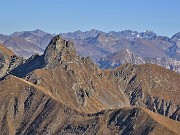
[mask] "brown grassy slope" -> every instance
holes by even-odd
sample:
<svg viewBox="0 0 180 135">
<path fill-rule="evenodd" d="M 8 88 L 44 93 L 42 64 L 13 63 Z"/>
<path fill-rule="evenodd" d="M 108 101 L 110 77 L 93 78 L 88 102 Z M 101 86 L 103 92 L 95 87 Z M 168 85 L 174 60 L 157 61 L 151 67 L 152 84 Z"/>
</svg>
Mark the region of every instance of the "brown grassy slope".
<svg viewBox="0 0 180 135">
<path fill-rule="evenodd" d="M 144 108 L 138 107 L 132 107 L 130 108 L 124 108 L 116 110 L 113 110 L 109 115 L 107 120 L 107 124 L 109 129 L 112 129 L 110 133 L 113 134 L 137 134 L 157 134 L 161 135 L 166 134 L 164 135 L 175 134 L 179 134 L 179 129 L 180 125 L 179 122 L 174 121 L 167 118 L 158 114 L 156 114 Z M 163 123 L 165 121 L 168 123 Z"/>
<path fill-rule="evenodd" d="M 162 67 L 156 65 L 150 64 L 136 65 L 126 64 L 122 66 L 110 71 L 104 71 L 106 72 L 106 76 L 108 77 L 112 84 L 117 85 L 117 83 L 129 97 L 129 98 L 131 105 L 140 106 L 146 107 L 151 110 L 159 113 L 163 115 L 168 116 L 174 119 L 179 120 L 180 120 L 180 114 L 179 110 L 180 100 L 179 98 L 180 94 L 180 75 L 172 71 L 166 69 Z"/>
<path fill-rule="evenodd" d="M 14 77 L 10 77 L 9 79 L 5 80 L 0 83 L 0 118 L 1 124 L 0 126 L 1 134 L 31 134 L 37 134 L 45 133 L 45 131 L 51 133 L 55 132 L 55 130 L 65 123 L 68 118 L 70 122 L 71 121 L 70 114 L 72 117 L 75 113 L 76 112 L 70 109 L 69 109 L 62 104 L 58 101 L 50 94 L 45 91 L 44 88 L 36 86 L 24 80 Z M 48 126 L 48 129 L 46 129 L 46 126 Z"/>
<path fill-rule="evenodd" d="M 122 107 L 129 106 L 129 101 L 128 101 L 126 96 L 114 86 L 109 83 L 107 79 L 100 76 L 101 72 L 97 71 L 99 69 L 94 65 L 90 65 L 86 64 L 82 65 L 72 63 L 68 65 L 68 69 L 61 68 L 49 69 L 45 70 L 41 69 L 34 71 L 31 75 L 27 77 L 29 81 L 33 82 L 35 80 L 38 85 L 43 87 L 50 91 L 52 94 L 62 102 L 66 103 L 66 105 L 70 106 L 75 109 L 82 112 L 91 113 L 100 111 L 106 109 L 117 108 Z M 84 67 L 87 66 L 88 68 Z"/>
<path fill-rule="evenodd" d="M 179 129 L 180 123 L 178 122 L 167 118 L 167 117 L 160 115 L 156 114 L 158 113 L 153 113 L 153 112 L 147 109 L 143 108 L 141 109 L 150 116 L 150 117 L 163 126 L 164 126 L 170 129 L 178 134 L 180 133 L 180 127 Z"/>
<path fill-rule="evenodd" d="M 144 92 L 150 94 L 151 94 L 154 96 L 161 96 L 165 99 L 168 100 L 172 100 L 176 101 L 176 103 L 180 104 L 180 99 L 178 98 L 180 95 L 180 82 L 179 84 L 180 79 L 180 75 L 175 72 L 164 68 L 157 65 L 151 64 L 134 65 L 130 64 L 124 64 L 124 65 L 119 67 L 114 70 L 111 70 L 110 73 L 111 74 L 110 79 L 114 74 L 118 77 L 119 75 L 119 80 L 125 82 L 130 88 L 130 85 L 135 85 L 139 80 L 139 85 L 140 83 L 143 91 Z M 105 71 L 108 72 L 110 71 Z"/>
<path fill-rule="evenodd" d="M 140 108 L 124 108 L 120 109 L 103 111 L 99 113 L 93 114 L 82 114 L 75 111 L 67 107 L 49 93 L 42 87 L 37 86 L 31 83 L 19 78 L 15 77 L 10 77 L 5 80 L 0 82 L 0 128 L 1 134 L 8 134 L 12 135 L 17 134 L 67 134 L 118 134 L 120 133 L 123 134 L 153 134 L 157 135 L 166 134 L 177 134 L 179 131 L 180 127 L 179 123 L 155 114 L 149 112 Z M 162 125 L 165 119 L 167 123 L 174 125 L 175 129 L 171 127 L 166 124 L 166 126 Z M 154 121 L 155 117 L 159 122 Z"/>
</svg>

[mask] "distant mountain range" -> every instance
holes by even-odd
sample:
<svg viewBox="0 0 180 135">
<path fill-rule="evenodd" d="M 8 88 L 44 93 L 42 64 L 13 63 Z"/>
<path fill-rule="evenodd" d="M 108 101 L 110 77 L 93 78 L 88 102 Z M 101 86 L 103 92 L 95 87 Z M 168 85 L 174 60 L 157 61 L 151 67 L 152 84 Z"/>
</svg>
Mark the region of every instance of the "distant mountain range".
<svg viewBox="0 0 180 135">
<path fill-rule="evenodd" d="M 30 31 L 16 32 L 10 35 L 4 35 L 0 34 L 0 43 L 4 44 L 5 45 L 19 56 L 21 56 L 25 58 L 28 58 L 33 55 L 37 53 L 38 54 L 42 54 L 44 50 L 48 44 L 49 42 L 53 37 L 54 36 L 50 34 L 37 29 L 38 30 L 32 31 Z"/>
<path fill-rule="evenodd" d="M 159 36 L 155 33 L 151 31 L 147 31 L 139 33 L 135 31 L 128 30 L 117 32 L 112 31 L 108 33 L 92 29 L 94 30 L 84 32 L 78 31 L 71 33 L 66 33 L 60 34 L 65 38 L 71 40 L 75 42 L 78 53 L 83 56 L 89 57 L 102 68 L 106 69 L 109 68 L 114 68 L 120 65 L 127 63 L 137 64 L 150 63 L 156 64 L 162 66 L 180 73 L 180 33 L 175 34 L 171 38 L 164 36 Z"/>
<path fill-rule="evenodd" d="M 144 57 L 144 58 L 139 56 L 135 54 L 130 50 L 128 49 L 124 49 L 126 50 L 118 51 L 116 52 L 103 58 L 101 58 L 98 62 L 100 68 L 104 69 L 115 68 L 126 63 L 137 64 L 143 64 L 147 63 L 156 64 L 160 66 L 162 66 L 166 68 L 177 72 L 180 73 L 180 61 L 176 59 L 172 58 L 156 58 Z"/>
<path fill-rule="evenodd" d="M 125 63 L 139 64 L 148 63 L 158 64 L 159 65 L 175 71 L 180 73 L 180 33 L 177 33 L 171 37 L 159 36 L 155 33 L 151 31 L 140 32 L 128 30 L 117 32 L 111 31 L 107 33 L 105 32 L 93 29 L 94 30 L 86 31 L 87 32 L 78 31 L 66 33 L 61 33 L 62 37 L 66 39 L 74 42 L 78 54 L 85 57 L 89 57 L 102 68 L 106 69 L 107 68 L 114 68 Z M 0 42 L 2 43 L 12 50 L 18 55 L 27 58 L 36 53 L 41 54 L 46 47 L 50 41 L 52 39 L 53 35 L 42 31 L 37 29 L 38 30 L 32 31 L 16 32 L 9 36 L 0 34 Z M 129 51 L 132 55 L 127 55 Z"/>
<path fill-rule="evenodd" d="M 129 49 L 143 57 L 171 57 L 175 58 L 180 59 L 179 53 L 179 47 L 174 40 L 171 38 L 156 35 L 156 33 L 149 31 L 147 31 L 139 33 L 135 31 L 128 30 L 119 32 L 111 32 L 107 33 L 95 30 L 90 30 L 92 31 L 83 32 L 79 31 L 72 33 L 66 33 L 61 35 L 65 38 L 74 40 L 78 46 L 82 47 L 89 46 L 93 47 L 95 52 L 94 56 L 92 56 L 93 60 L 97 60 L 97 61 L 102 57 L 102 53 L 103 55 L 107 56 L 108 53 L 111 54 L 117 51 L 120 51 L 125 49 Z M 175 34 L 173 37 L 173 39 L 179 36 Z M 96 53 L 97 51 L 97 55 L 95 55 Z M 177 38 L 176 41 L 178 41 Z"/>
</svg>

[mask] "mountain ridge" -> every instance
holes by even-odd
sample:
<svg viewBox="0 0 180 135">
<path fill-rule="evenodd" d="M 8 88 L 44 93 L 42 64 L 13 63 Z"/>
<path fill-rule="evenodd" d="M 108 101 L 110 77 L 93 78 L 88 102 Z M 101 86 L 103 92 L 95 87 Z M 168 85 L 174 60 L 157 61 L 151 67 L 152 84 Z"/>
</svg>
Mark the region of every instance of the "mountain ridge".
<svg viewBox="0 0 180 135">
<path fill-rule="evenodd" d="M 18 67 L 10 73 L 18 76 L 23 70 L 24 75 L 23 76 L 28 80 L 44 87 L 48 87 L 45 89 L 51 89 L 51 92 L 56 93 L 59 86 L 63 86 L 64 92 L 58 91 L 62 94 L 66 93 L 72 89 L 74 90 L 72 97 L 74 97 L 74 100 L 71 104 L 75 103 L 80 104 L 80 108 L 88 103 L 88 98 L 89 100 L 91 96 L 96 99 L 98 98 L 93 96 L 95 89 L 102 89 L 98 90 L 99 94 L 104 95 L 103 100 L 98 103 L 102 104 L 102 102 L 107 95 L 103 93 L 109 93 L 109 96 L 114 96 L 106 90 L 108 86 L 117 96 L 120 91 L 121 96 L 124 101 L 120 101 L 118 105 L 124 105 L 121 103 L 125 103 L 125 105 L 128 105 L 128 99 L 131 105 L 138 105 L 143 103 L 146 106 L 152 102 L 156 102 L 156 97 L 159 96 L 154 93 L 154 97 L 150 96 L 149 98 L 149 93 L 145 93 L 147 89 L 154 91 L 158 88 L 160 92 L 160 90 L 168 92 L 170 87 L 174 89 L 174 92 L 178 92 L 178 82 L 179 75 L 172 72 L 159 67 L 155 65 L 147 64 L 141 65 L 135 66 L 137 65 L 126 64 L 114 70 L 106 71 L 101 70 L 89 59 L 77 56 L 73 42 L 65 41 L 59 36 L 55 36 L 52 40 L 42 56 L 34 57 L 31 62 L 27 61 L 27 64 L 30 69 L 31 65 L 37 65 L 31 63 L 38 61 L 40 57 L 41 62 L 37 63 L 44 63 L 44 65 L 33 68 L 27 72 L 25 71 L 27 68 L 26 64 L 20 68 Z M 163 101 L 161 102 L 167 102 L 163 111 L 157 106 L 153 106 L 158 113 L 159 108 L 165 115 L 165 111 L 168 107 L 169 102 L 179 104 L 179 100 L 174 97 L 171 99 L 176 99 L 177 103 L 173 101 L 168 101 L 170 100 L 167 96 L 167 94 L 164 94 Z M 179 113 L 172 114 L 180 108 L 173 105 L 171 109 L 174 111 L 170 112 L 167 112 L 167 115 L 176 119 L 179 120 Z M 114 106 L 110 101 L 106 99 L 109 106 Z M 134 92 L 138 94 L 132 99 Z M 54 77 L 49 81 L 48 76 Z M 141 76 L 141 75 L 146 73 L 147 77 Z M 118 82 L 120 84 L 122 88 L 119 88 L 120 86 L 117 86 Z M 168 73 L 168 77 L 164 75 L 164 73 Z M 63 84 L 64 81 L 68 82 L 68 84 Z M 161 86 L 161 82 L 162 83 L 167 87 Z M 161 78 L 156 75 L 160 73 Z M 104 87 L 102 88 L 100 84 L 104 84 Z M 117 81 L 118 78 L 117 84 L 114 84 L 114 81 Z M 61 97 L 68 97 L 68 95 L 65 95 Z M 89 72 L 94 74 L 90 76 Z M 62 74 L 63 78 L 59 78 Z M 164 77 L 167 80 L 163 80 Z M 94 80 L 98 80 L 95 83 Z M 148 85 L 146 81 L 150 83 Z M 172 83 L 166 83 L 170 81 Z M 151 99 L 153 101 L 147 101 Z M 152 110 L 154 109 L 149 106 Z M 173 77 L 173 82 L 171 81 Z M 127 98 L 128 95 L 130 99 Z M 157 100 L 162 100 L 161 98 Z M 147 104 L 146 102 L 151 102 Z M 113 78 L 112 80 L 109 78 Z M 58 82 L 55 80 L 59 80 Z M 51 81 L 51 83 L 47 82 Z M 126 93 L 124 96 L 124 92 Z M 80 96 L 82 93 L 82 97 Z M 78 98 L 75 96 L 79 96 Z M 147 99 L 145 98 L 147 95 Z M 141 96 L 144 95 L 144 97 Z"/>
<path fill-rule="evenodd" d="M 129 49 L 125 49 L 121 51 L 118 51 L 114 53 L 103 58 L 102 58 L 97 62 L 100 68 L 104 69 L 108 69 L 108 68 L 112 69 L 124 64 L 129 63 L 134 64 L 138 64 L 138 65 L 147 63 L 156 64 L 158 65 L 174 71 L 178 73 L 180 73 L 180 61 L 177 60 L 172 58 L 149 58 L 147 57 L 143 58 L 139 56 L 133 52 Z"/>
<path fill-rule="evenodd" d="M 180 77 L 177 73 L 156 65 L 150 64 L 137 65 L 125 64 L 114 69 L 102 70 L 88 58 L 81 57 L 77 55 L 74 43 L 66 40 L 57 34 L 51 41 L 41 56 L 35 55 L 10 71 L 0 82 L 0 122 L 0 130 L 2 134 L 158 134 L 173 134 L 175 135 L 179 133 L 180 109 L 179 107 L 180 101 L 178 96 L 180 92 L 180 85 L 178 81 Z"/>
<path fill-rule="evenodd" d="M 4 100 L 4 103 L 9 100 L 9 104 L 5 104 L 9 111 L 0 115 L 0 121 L 3 118 L 2 124 L 5 126 L 0 126 L 1 133 L 6 134 L 41 134 L 45 133 L 52 134 L 61 134 L 65 133 L 84 134 L 82 133 L 90 134 L 94 133 L 99 134 L 104 134 L 102 133 L 110 134 L 114 133 L 135 134 L 145 133 L 147 134 L 151 133 L 158 134 L 172 134 L 176 135 L 179 131 L 179 123 L 155 114 L 141 108 L 124 108 L 112 110 L 106 110 L 92 114 L 82 114 L 71 109 L 62 104 L 51 96 L 44 94 L 43 95 L 44 91 L 39 90 L 37 87 L 30 83 L 20 79 L 16 80 L 18 78 L 11 78 L 10 80 L 8 79 L 4 80 L 3 85 L 4 86 L 8 83 L 16 86 L 13 91 L 9 91 L 8 96 L 4 96 L 6 95 L 4 91 L 2 91 L 2 86 L 0 89 L 1 95 L 4 94 L 3 97 L 7 97 L 2 99 L 2 95 L 0 100 Z M 122 126 L 130 127 L 129 130 L 120 128 Z M 132 125 L 134 125 L 137 129 L 133 131 Z M 154 115 L 156 119 L 160 120 L 157 123 L 154 119 Z M 15 85 L 15 84 L 20 81 L 20 85 Z M 138 123 L 143 122 L 145 126 Z M 14 104 L 14 108 L 11 107 L 11 104 Z M 162 122 L 166 119 L 166 124 Z M 25 88 L 20 90 L 18 87 Z M 61 124 L 59 123 L 66 123 L 66 125 Z M 122 117 L 124 121 L 120 121 Z M 167 123 L 174 125 L 173 127 Z M 58 115 L 61 116 L 63 115 L 63 117 L 58 117 Z M 134 119 L 129 119 L 130 116 Z M 29 116 L 31 113 L 32 117 Z M 10 87 L 11 89 L 14 87 Z M 116 119 L 118 119 L 118 123 Z"/>
</svg>

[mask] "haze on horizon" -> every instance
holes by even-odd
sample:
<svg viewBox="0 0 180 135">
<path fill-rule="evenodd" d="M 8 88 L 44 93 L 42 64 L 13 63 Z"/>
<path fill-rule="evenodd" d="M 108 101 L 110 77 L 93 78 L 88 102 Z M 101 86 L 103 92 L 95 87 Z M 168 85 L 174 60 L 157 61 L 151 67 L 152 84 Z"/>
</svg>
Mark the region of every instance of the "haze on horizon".
<svg viewBox="0 0 180 135">
<path fill-rule="evenodd" d="M 10 34 L 16 31 L 20 31 L 40 29 L 46 31 L 50 33 L 55 33 L 70 32 L 78 30 L 85 31 L 93 29 L 101 30 L 106 32 L 111 31 L 118 31 L 125 30 L 129 29 L 141 32 L 147 30 L 151 30 L 155 32 L 159 35 L 169 36 L 170 37 L 174 34 L 180 31 L 180 23 L 179 10 L 180 0 L 165 0 L 167 1 L 159 0 L 99 0 L 93 0 L 89 1 L 85 0 L 37 0 L 39 1 L 31 0 L 32 1 L 16 0 L 13 1 L 9 0 L 0 0 L 0 16 L 1 20 L 0 25 L 0 34 Z"/>
</svg>

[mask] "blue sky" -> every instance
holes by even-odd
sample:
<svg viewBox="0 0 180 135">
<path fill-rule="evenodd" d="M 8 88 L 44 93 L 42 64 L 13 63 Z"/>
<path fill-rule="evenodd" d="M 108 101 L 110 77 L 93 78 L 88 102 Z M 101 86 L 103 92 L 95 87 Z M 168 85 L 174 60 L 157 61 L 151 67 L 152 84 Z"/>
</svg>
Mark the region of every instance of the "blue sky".
<svg viewBox="0 0 180 135">
<path fill-rule="evenodd" d="M 152 30 L 160 35 L 171 36 L 176 33 L 180 31 L 180 0 L 0 0 L 0 33 L 5 34 L 10 34 L 16 31 L 32 30 L 39 29 L 52 33 L 57 33 L 74 31 L 79 30 L 85 31 L 87 30 L 96 29 L 108 32 L 109 31 L 118 31 L 130 29 L 139 31 Z"/>
</svg>

